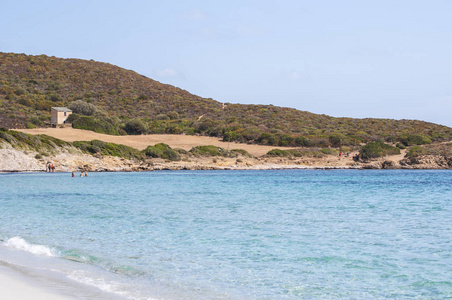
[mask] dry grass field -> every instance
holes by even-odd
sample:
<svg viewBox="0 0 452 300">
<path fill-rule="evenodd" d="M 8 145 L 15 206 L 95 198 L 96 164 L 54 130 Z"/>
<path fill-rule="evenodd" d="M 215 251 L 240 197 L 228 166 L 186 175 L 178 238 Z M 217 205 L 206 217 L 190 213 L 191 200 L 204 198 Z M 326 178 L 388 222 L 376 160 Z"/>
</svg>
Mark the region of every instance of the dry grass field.
<svg viewBox="0 0 452 300">
<path fill-rule="evenodd" d="M 203 145 L 212 145 L 228 149 L 243 149 L 247 151 L 252 155 L 258 157 L 264 155 L 272 149 L 282 147 L 255 145 L 223 142 L 219 138 L 200 136 L 163 134 L 159 135 L 134 135 L 118 136 L 95 133 L 96 132 L 66 127 L 64 128 L 48 128 L 26 129 L 15 129 L 15 130 L 34 135 L 43 134 L 57 138 L 68 142 L 79 141 L 89 141 L 97 139 L 103 141 L 126 145 L 141 150 L 145 149 L 147 146 L 162 143 L 168 144 L 172 148 L 181 148 L 185 150 L 189 150 L 193 147 Z"/>
</svg>

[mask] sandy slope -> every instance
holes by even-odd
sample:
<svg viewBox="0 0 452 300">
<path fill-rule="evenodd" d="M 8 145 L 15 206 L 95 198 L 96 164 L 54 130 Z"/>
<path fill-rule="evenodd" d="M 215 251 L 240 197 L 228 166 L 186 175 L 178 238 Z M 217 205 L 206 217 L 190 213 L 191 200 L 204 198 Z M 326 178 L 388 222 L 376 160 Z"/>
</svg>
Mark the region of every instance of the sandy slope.
<svg viewBox="0 0 452 300">
<path fill-rule="evenodd" d="M 173 148 L 181 148 L 185 150 L 189 150 L 193 147 L 201 145 L 213 145 L 227 149 L 244 149 L 254 156 L 260 156 L 265 155 L 268 151 L 279 147 L 269 146 L 253 145 L 222 142 L 219 138 L 199 136 L 183 135 L 171 135 L 167 134 L 157 135 L 143 135 L 135 136 L 131 135 L 125 136 L 116 136 L 96 133 L 92 131 L 83 130 L 68 127 L 64 128 L 49 128 L 27 129 L 14 129 L 16 130 L 35 135 L 40 134 L 45 134 L 68 142 L 79 141 L 88 141 L 96 139 L 125 145 L 141 150 L 145 149 L 148 145 L 154 145 L 157 143 L 164 143 Z"/>
</svg>

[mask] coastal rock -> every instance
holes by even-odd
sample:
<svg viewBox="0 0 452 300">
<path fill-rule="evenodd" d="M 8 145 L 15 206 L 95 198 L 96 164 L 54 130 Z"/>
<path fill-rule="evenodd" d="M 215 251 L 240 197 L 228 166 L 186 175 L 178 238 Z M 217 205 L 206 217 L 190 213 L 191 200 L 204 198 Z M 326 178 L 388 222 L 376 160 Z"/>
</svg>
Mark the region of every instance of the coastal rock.
<svg viewBox="0 0 452 300">
<path fill-rule="evenodd" d="M 30 154 L 10 148 L 11 149 L 0 149 L 0 171 L 37 171 L 44 170 L 46 164 L 35 158 L 36 154 L 32 153 Z"/>
</svg>

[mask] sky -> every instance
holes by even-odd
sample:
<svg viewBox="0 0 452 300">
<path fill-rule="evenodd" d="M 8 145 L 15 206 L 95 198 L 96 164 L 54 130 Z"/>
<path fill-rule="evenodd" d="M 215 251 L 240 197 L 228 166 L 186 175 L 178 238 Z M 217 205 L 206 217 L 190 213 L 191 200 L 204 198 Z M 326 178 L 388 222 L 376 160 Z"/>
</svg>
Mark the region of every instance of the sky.
<svg viewBox="0 0 452 300">
<path fill-rule="evenodd" d="M 223 102 L 247 104 L 269 104 L 338 117 L 412 119 L 427 121 L 452 127 L 452 0 L 389 0 L 360 1 L 250 0 L 207 1 L 101 0 L 42 0 L 38 1 L 0 0 L 0 51 L 71 58 L 90 59 L 113 64 L 133 71 L 158 81 L 179 87 L 199 96 Z"/>
</svg>

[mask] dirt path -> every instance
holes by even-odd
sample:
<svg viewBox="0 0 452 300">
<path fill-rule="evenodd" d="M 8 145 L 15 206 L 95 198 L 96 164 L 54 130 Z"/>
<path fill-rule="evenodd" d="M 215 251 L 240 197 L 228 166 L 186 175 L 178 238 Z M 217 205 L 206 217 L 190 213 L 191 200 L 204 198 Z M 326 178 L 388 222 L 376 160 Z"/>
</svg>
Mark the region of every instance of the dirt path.
<svg viewBox="0 0 452 300">
<path fill-rule="evenodd" d="M 79 141 L 90 141 L 95 139 L 103 141 L 126 145 L 137 149 L 142 150 L 149 146 L 158 143 L 164 143 L 173 148 L 181 148 L 185 150 L 189 150 L 195 146 L 206 145 L 212 145 L 228 149 L 244 149 L 254 156 L 262 156 L 272 149 L 281 147 L 255 145 L 222 142 L 219 138 L 187 135 L 171 135 L 167 134 L 157 135 L 138 135 L 116 136 L 96 133 L 92 131 L 68 128 L 49 128 L 27 129 L 15 129 L 15 130 L 35 135 L 42 134 L 48 135 L 68 142 Z"/>
</svg>

